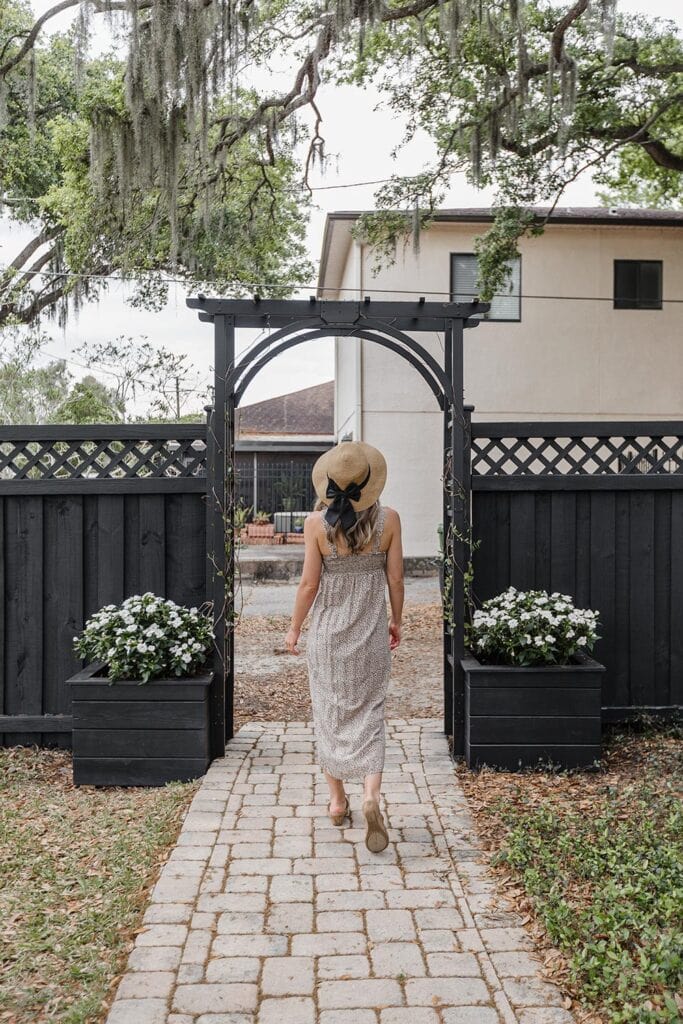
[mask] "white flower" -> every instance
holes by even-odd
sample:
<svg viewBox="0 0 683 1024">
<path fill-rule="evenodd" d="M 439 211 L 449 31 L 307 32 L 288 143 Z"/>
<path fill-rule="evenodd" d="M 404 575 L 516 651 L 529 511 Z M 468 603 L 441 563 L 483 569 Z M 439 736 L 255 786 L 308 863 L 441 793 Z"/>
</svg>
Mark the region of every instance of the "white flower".
<svg viewBox="0 0 683 1024">
<path fill-rule="evenodd" d="M 518 620 L 514 618 L 510 618 L 508 622 L 509 627 L 513 629 L 517 627 L 518 625 Z"/>
<path fill-rule="evenodd" d="M 548 634 L 544 638 L 547 643 L 551 644 L 554 642 L 554 638 L 552 635 Z"/>
<path fill-rule="evenodd" d="M 578 645 L 582 646 L 586 644 L 587 642 L 587 637 L 583 636 L 579 636 L 576 641 Z"/>
<path fill-rule="evenodd" d="M 574 631 L 570 629 L 566 632 L 566 636 L 567 638 L 571 638 L 575 635 Z"/>
<path fill-rule="evenodd" d="M 188 663 L 192 660 L 192 656 L 189 652 L 185 652 L 181 657 L 181 660 L 187 664 Z"/>
<path fill-rule="evenodd" d="M 526 644 L 530 644 L 531 642 L 531 637 L 529 634 L 525 634 L 523 638 L 523 642 Z"/>
</svg>

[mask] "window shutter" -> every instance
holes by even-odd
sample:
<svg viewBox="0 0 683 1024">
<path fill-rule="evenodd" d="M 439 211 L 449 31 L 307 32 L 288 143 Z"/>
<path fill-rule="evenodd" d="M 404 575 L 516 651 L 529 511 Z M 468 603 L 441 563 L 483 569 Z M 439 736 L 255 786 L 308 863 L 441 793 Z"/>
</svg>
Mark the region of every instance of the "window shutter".
<svg viewBox="0 0 683 1024">
<path fill-rule="evenodd" d="M 520 259 L 517 257 L 508 263 L 509 276 L 506 285 L 492 299 L 491 311 L 487 316 L 491 319 L 514 320 L 520 319 Z"/>
<path fill-rule="evenodd" d="M 476 296 L 477 260 L 474 254 L 453 254 L 453 302 L 472 302 Z"/>
<path fill-rule="evenodd" d="M 516 257 L 509 262 L 509 276 L 507 284 L 501 292 L 493 297 L 489 313 L 482 315 L 485 320 L 521 320 L 520 303 L 520 290 L 521 268 L 520 258 Z M 452 257 L 452 302 L 470 302 L 477 296 L 477 258 L 475 254 L 455 253 Z"/>
</svg>

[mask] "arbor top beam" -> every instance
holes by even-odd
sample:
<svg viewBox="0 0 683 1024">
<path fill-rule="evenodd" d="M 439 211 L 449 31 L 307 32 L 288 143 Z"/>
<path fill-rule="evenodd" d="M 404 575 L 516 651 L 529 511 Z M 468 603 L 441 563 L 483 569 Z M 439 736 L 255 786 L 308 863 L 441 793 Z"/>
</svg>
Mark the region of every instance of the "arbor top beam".
<svg viewBox="0 0 683 1024">
<path fill-rule="evenodd" d="M 312 297 L 308 300 L 279 300 L 210 298 L 199 295 L 186 298 L 187 307 L 198 310 L 202 320 L 209 320 L 216 316 L 226 316 L 234 320 L 234 326 L 243 328 L 282 327 L 298 322 L 309 320 L 332 326 L 351 328 L 355 325 L 378 326 L 381 321 L 389 322 L 396 328 L 415 332 L 443 330 L 447 320 L 461 320 L 465 327 L 476 326 L 479 321 L 469 319 L 475 314 L 486 312 L 490 309 L 490 303 L 470 302 L 465 303 L 413 301 L 376 301 L 369 299 L 336 301 L 322 300 Z"/>
</svg>

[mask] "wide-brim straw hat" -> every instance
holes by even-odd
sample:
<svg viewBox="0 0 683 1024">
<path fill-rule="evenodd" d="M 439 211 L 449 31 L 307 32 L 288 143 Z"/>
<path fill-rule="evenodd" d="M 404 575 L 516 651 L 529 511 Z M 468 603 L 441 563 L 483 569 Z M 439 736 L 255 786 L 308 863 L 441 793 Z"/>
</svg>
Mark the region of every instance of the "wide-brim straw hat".
<svg viewBox="0 0 683 1024">
<path fill-rule="evenodd" d="M 387 466 L 384 455 L 375 447 L 363 441 L 343 441 L 325 452 L 317 459 L 312 468 L 312 482 L 317 495 L 326 506 L 334 499 L 327 497 L 328 478 L 334 480 L 340 488 L 345 489 L 351 482 L 361 484 L 369 474 L 367 481 L 362 487 L 359 500 L 351 500 L 352 507 L 357 512 L 367 509 L 377 500 L 385 485 L 387 473 Z"/>
</svg>

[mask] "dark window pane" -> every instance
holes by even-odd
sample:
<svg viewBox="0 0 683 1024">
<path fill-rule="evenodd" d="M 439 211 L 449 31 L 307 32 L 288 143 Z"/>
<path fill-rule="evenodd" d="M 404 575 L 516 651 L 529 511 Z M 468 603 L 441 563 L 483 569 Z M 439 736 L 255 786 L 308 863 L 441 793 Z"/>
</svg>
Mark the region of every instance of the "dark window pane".
<svg viewBox="0 0 683 1024">
<path fill-rule="evenodd" d="M 662 279 L 662 264 L 657 261 L 641 261 L 640 266 L 639 291 L 640 308 L 660 308 L 662 293 L 661 283 Z"/>
<path fill-rule="evenodd" d="M 623 309 L 660 309 L 662 304 L 662 261 L 646 260 L 614 260 L 614 308 Z"/>
<path fill-rule="evenodd" d="M 616 260 L 615 265 L 615 284 L 614 305 L 618 308 L 637 308 L 638 278 L 638 265 L 636 261 L 630 261 Z"/>
</svg>

